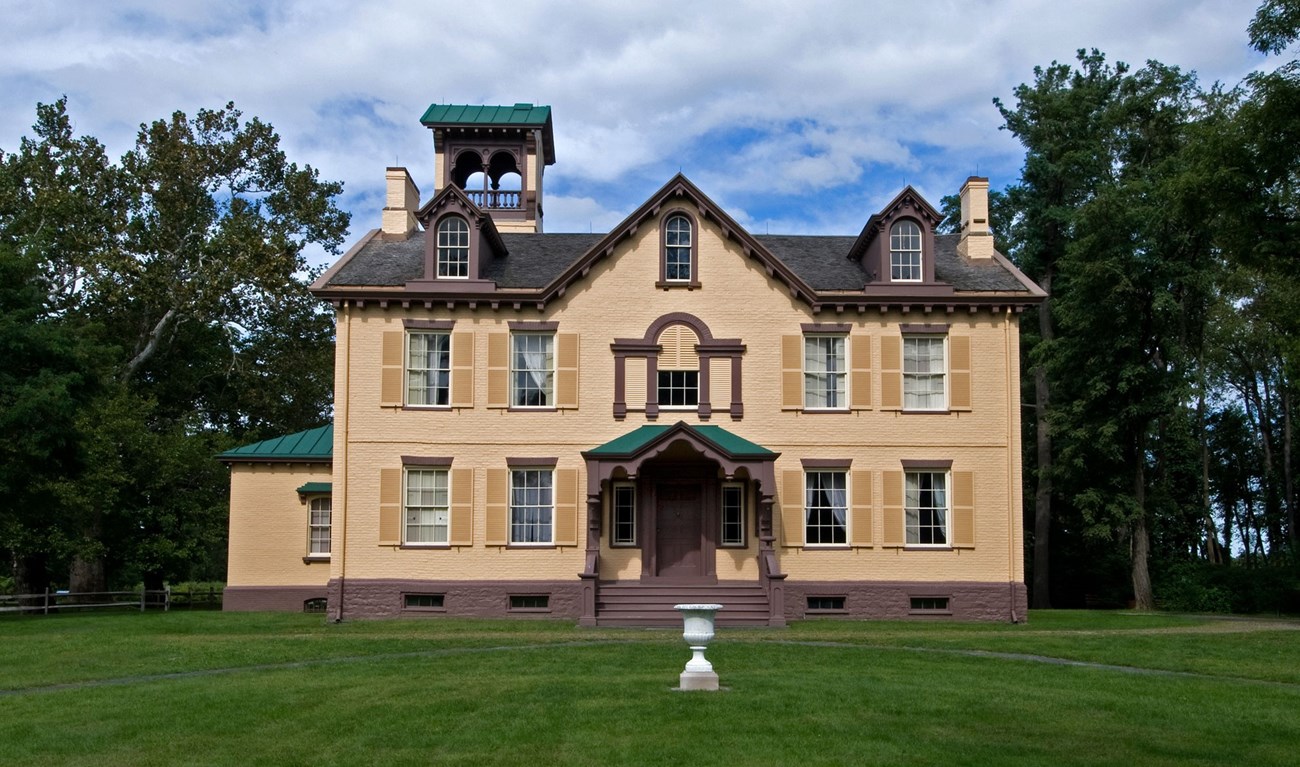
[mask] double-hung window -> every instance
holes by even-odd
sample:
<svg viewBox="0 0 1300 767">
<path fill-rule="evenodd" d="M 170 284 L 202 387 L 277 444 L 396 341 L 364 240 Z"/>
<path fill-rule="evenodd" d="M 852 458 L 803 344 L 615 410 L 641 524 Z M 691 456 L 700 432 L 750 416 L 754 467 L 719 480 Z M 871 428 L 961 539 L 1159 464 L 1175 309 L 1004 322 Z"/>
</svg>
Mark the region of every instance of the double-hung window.
<svg viewBox="0 0 1300 767">
<path fill-rule="evenodd" d="M 923 280 L 922 257 L 922 233 L 920 227 L 912 221 L 904 220 L 894 224 L 890 231 L 890 280 L 898 282 L 918 282 Z"/>
<path fill-rule="evenodd" d="M 441 278 L 467 278 L 469 274 L 469 258 L 470 242 L 469 227 L 465 220 L 457 216 L 448 216 L 438 224 L 437 235 L 437 276 Z"/>
<path fill-rule="evenodd" d="M 512 346 L 510 375 L 512 384 L 511 405 L 515 407 L 555 407 L 554 388 L 555 365 L 554 346 L 554 335 L 550 333 L 521 333 L 512 334 Z"/>
<path fill-rule="evenodd" d="M 635 484 L 628 482 L 613 483 L 611 502 L 611 546 L 633 546 L 637 544 L 636 529 L 636 519 Z"/>
<path fill-rule="evenodd" d="M 312 497 L 309 503 L 309 557 L 328 557 L 331 552 L 331 498 L 327 496 Z"/>
<path fill-rule="evenodd" d="M 821 409 L 845 409 L 848 405 L 845 386 L 846 376 L 845 338 L 841 336 L 804 336 L 804 371 L 805 407 Z"/>
<path fill-rule="evenodd" d="M 727 482 L 721 486 L 721 508 L 720 512 L 721 532 L 719 542 L 722 547 L 744 547 L 746 543 L 745 527 L 746 515 L 746 507 L 745 488 L 744 484 L 737 482 Z"/>
<path fill-rule="evenodd" d="M 404 532 L 404 542 L 410 544 L 445 544 L 449 542 L 450 516 L 450 504 L 447 469 L 406 469 L 405 475 Z"/>
<path fill-rule="evenodd" d="M 945 336 L 904 336 L 903 341 L 903 381 L 904 409 L 925 410 L 942 410 L 947 407 L 945 378 L 946 372 Z"/>
<path fill-rule="evenodd" d="M 513 469 L 510 473 L 510 544 L 550 544 L 554 542 L 554 493 L 553 488 L 554 470 L 548 469 Z"/>
<path fill-rule="evenodd" d="M 848 493 L 847 482 L 847 472 L 842 470 L 805 471 L 805 541 L 807 545 L 845 545 L 848 539 L 847 532 Z"/>
<path fill-rule="evenodd" d="M 905 474 L 905 524 L 906 544 L 920 546 L 948 546 L 951 539 L 949 532 L 949 499 L 947 490 L 948 476 L 947 472 L 910 471 Z"/>
<path fill-rule="evenodd" d="M 669 218 L 666 224 L 664 246 L 664 279 L 668 282 L 680 282 L 689 283 L 692 279 L 692 227 L 689 219 L 681 215 L 676 215 Z"/>
<path fill-rule="evenodd" d="M 450 355 L 450 334 L 443 332 L 409 332 L 408 337 L 406 380 L 407 404 L 415 406 L 445 406 L 449 405 L 451 364 Z"/>
</svg>

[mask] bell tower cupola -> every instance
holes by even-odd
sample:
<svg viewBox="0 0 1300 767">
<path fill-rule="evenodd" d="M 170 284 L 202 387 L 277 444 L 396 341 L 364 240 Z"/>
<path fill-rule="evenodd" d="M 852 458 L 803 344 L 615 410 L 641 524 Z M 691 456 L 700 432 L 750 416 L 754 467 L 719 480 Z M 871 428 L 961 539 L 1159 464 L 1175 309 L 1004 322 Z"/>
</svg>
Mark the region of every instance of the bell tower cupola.
<svg viewBox="0 0 1300 767">
<path fill-rule="evenodd" d="M 450 185 L 460 188 L 472 202 L 489 215 L 499 232 L 539 233 L 543 231 L 543 168 L 555 162 L 551 108 L 527 103 L 518 103 L 512 106 L 430 105 L 420 121 L 432 131 L 436 158 L 434 195 Z"/>
</svg>

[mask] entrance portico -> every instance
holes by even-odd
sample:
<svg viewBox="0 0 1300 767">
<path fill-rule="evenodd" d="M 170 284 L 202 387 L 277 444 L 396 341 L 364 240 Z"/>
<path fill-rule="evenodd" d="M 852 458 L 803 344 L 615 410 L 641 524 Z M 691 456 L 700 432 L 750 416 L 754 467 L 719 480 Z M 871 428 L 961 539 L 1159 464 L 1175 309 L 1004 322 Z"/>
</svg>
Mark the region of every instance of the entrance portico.
<svg viewBox="0 0 1300 767">
<path fill-rule="evenodd" d="M 781 589 L 783 575 L 777 572 L 772 533 L 772 512 L 775 484 L 774 461 L 780 455 L 717 426 L 680 423 L 669 425 L 646 425 L 583 454 L 587 467 L 588 530 L 586 564 L 583 574 L 583 624 L 595 626 L 600 617 L 598 592 L 647 595 L 654 593 L 664 600 L 679 592 L 698 601 L 700 588 L 743 586 L 732 579 L 720 584 L 717 564 L 720 549 L 734 549 L 733 556 L 756 558 L 759 577 L 744 587 L 766 595 L 768 624 L 783 624 Z M 602 545 L 639 552 L 639 579 L 601 573 Z"/>
</svg>

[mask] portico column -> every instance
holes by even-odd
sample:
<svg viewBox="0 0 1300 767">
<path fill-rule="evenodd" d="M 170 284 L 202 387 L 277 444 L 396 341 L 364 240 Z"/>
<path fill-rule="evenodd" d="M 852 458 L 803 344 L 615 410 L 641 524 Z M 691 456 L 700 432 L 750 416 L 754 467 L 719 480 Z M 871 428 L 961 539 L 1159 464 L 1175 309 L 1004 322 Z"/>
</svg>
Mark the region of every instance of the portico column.
<svg viewBox="0 0 1300 767">
<path fill-rule="evenodd" d="M 588 516 L 587 521 L 587 538 L 584 571 L 580 574 L 582 597 L 582 612 L 579 622 L 581 626 L 594 627 L 596 623 L 596 591 L 598 578 L 602 512 L 602 501 L 600 493 L 588 494 L 587 501 Z"/>
<path fill-rule="evenodd" d="M 760 495 L 758 509 L 758 528 L 760 573 L 764 580 L 768 592 L 770 609 L 769 616 L 769 626 L 786 626 L 784 614 L 784 584 L 787 574 L 779 572 L 773 544 L 775 539 L 773 532 L 773 515 L 774 495 L 765 493 Z"/>
</svg>

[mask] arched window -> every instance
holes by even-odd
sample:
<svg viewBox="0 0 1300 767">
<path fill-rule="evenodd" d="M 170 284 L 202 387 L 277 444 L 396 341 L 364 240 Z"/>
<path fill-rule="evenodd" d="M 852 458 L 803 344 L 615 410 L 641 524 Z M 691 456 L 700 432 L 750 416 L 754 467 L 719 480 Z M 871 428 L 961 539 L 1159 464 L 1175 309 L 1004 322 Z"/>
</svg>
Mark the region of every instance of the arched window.
<svg viewBox="0 0 1300 767">
<path fill-rule="evenodd" d="M 692 226 L 690 220 L 682 215 L 674 215 L 668 219 L 665 229 L 664 254 L 664 278 L 666 282 L 691 282 L 693 278 L 692 269 Z"/>
<path fill-rule="evenodd" d="M 922 259 L 922 235 L 920 227 L 912 221 L 904 220 L 893 224 L 890 233 L 890 281 L 919 281 L 923 280 Z"/>
<path fill-rule="evenodd" d="M 465 219 L 450 215 L 438 224 L 437 237 L 437 276 L 441 278 L 467 278 L 469 263 L 469 229 Z"/>
</svg>

